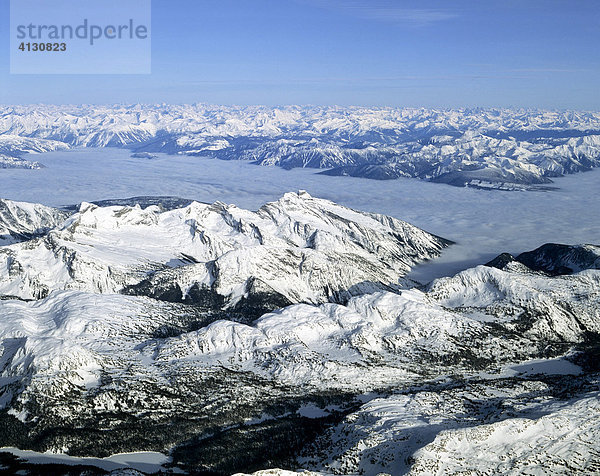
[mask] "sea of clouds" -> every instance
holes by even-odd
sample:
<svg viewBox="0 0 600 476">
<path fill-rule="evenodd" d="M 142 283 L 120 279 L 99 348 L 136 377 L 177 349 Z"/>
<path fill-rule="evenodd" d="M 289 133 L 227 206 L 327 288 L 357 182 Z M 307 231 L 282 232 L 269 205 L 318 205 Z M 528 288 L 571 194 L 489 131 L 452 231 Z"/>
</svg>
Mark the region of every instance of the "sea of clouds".
<svg viewBox="0 0 600 476">
<path fill-rule="evenodd" d="M 411 277 L 424 281 L 456 272 L 467 267 L 483 263 L 503 252 L 517 253 L 535 248 L 547 242 L 568 243 L 600 243 L 599 170 L 562 177 L 555 180 L 558 190 L 533 192 L 503 191 L 460 188 L 413 179 L 382 181 L 348 177 L 335 177 L 320 175 L 313 169 L 284 170 L 277 167 L 262 167 L 243 162 L 157 154 L 155 158 L 132 158 L 127 150 L 111 148 L 98 149 L 79 149 L 35 155 L 35 159 L 47 166 L 39 170 L 0 170 L 0 197 L 57 206 L 69 205 L 87 201 L 148 195 L 168 195 L 208 202 L 220 201 L 255 210 L 266 202 L 279 198 L 283 193 L 303 189 L 315 196 L 328 199 L 361 210 L 391 215 L 456 242 L 440 259 L 416 268 Z"/>
</svg>

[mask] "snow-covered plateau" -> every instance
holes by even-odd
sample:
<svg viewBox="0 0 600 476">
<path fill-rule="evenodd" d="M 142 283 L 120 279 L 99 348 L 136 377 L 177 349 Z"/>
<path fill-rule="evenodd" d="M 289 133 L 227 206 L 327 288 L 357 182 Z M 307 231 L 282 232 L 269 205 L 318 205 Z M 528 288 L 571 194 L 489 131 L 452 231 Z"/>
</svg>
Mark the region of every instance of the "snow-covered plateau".
<svg viewBox="0 0 600 476">
<path fill-rule="evenodd" d="M 155 152 L 248 161 L 261 165 L 276 165 L 287 169 L 301 167 L 324 169 L 326 174 L 381 179 L 411 177 L 459 186 L 504 190 L 547 189 L 555 177 L 591 169 L 600 165 L 600 112 L 493 109 L 466 109 L 452 110 L 344 107 L 249 107 L 191 105 L 73 106 L 35 106 L 0 106 L 0 155 L 0 167 L 36 167 L 40 164 L 24 162 L 21 156 L 26 153 L 66 149 L 72 147 L 124 147 L 133 150 L 134 159 L 145 160 Z"/>
<path fill-rule="evenodd" d="M 488 263 L 421 285 L 406 277 L 414 265 L 437 258 L 452 242 L 389 216 L 357 211 L 303 192 L 289 193 L 252 211 L 232 205 L 150 197 L 93 204 L 85 202 L 72 211 L 7 200 L 0 201 L 0 325 L 0 447 L 20 448 L 0 455 L 2 468 L 29 468 L 28 463 L 14 459 L 20 449 L 105 459 L 120 453 L 151 452 L 164 455 L 162 469 L 200 474 L 225 474 L 263 470 L 259 474 L 368 474 L 446 474 L 466 471 L 475 474 L 590 474 L 600 470 L 598 367 L 600 324 L 600 246 L 549 244 L 519 255 L 503 254 Z"/>
</svg>

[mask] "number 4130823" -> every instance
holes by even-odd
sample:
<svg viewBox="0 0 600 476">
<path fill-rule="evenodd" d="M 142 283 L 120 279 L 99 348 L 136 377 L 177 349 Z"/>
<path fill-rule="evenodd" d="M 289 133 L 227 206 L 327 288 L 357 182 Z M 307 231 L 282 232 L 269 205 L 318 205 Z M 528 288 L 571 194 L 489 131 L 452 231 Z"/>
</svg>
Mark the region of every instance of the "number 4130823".
<svg viewBox="0 0 600 476">
<path fill-rule="evenodd" d="M 58 52 L 67 50 L 67 46 L 66 43 L 21 43 L 18 48 L 19 50 L 24 51 L 34 51 L 34 52 L 38 51 L 45 52 L 43 51 L 51 52 L 55 51 Z"/>
</svg>

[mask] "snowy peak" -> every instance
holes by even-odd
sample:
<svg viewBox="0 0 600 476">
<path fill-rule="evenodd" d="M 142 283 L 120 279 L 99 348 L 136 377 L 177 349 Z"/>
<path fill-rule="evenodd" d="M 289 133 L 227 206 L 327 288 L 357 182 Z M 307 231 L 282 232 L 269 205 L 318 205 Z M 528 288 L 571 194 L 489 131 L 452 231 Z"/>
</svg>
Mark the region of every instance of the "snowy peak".
<svg viewBox="0 0 600 476">
<path fill-rule="evenodd" d="M 330 300 L 343 301 L 354 294 L 381 289 L 397 289 L 403 282 L 402 278 L 417 262 L 435 257 L 451 243 L 391 217 L 359 212 L 301 192 L 287 194 L 277 201 L 265 205 L 255 212 L 217 202 L 213 204 L 192 203 L 185 207 L 166 211 L 158 205 L 142 206 L 100 206 L 83 202 L 77 212 L 38 241 L 5 248 L 0 254 L 4 265 L 0 267 L 0 293 L 25 298 L 40 298 L 55 290 L 73 289 L 102 293 L 118 292 L 193 303 L 219 302 L 226 307 L 253 307 L 259 295 L 267 307 L 255 311 L 260 312 L 296 302 L 320 303 Z"/>
<path fill-rule="evenodd" d="M 429 286 L 427 295 L 434 302 L 447 308 L 462 312 L 476 320 L 483 322 L 504 322 L 507 334 L 514 332 L 534 340 L 542 339 L 546 342 L 582 342 L 592 338 L 600 332 L 597 310 L 600 305 L 599 297 L 595 291 L 600 283 L 600 274 L 595 270 L 587 270 L 571 276 L 549 276 L 545 274 L 533 272 L 519 264 L 519 266 L 507 266 L 502 270 L 486 266 L 481 266 L 463 271 L 452 277 L 435 280 Z"/>
<path fill-rule="evenodd" d="M 1 134 L 0 137 L 0 153 L 11 155 L 16 157 L 22 154 L 31 153 L 39 153 L 69 149 L 69 146 L 63 142 L 54 140 L 33 138 L 29 137 L 23 137 L 16 135 Z"/>
<path fill-rule="evenodd" d="M 65 150 L 70 148 L 68 144 L 60 141 L 18 136 L 19 135 L 0 134 L 0 169 L 5 168 L 39 169 L 45 167 L 37 161 L 26 160 L 20 156 L 25 154 L 35 154 L 60 150 Z"/>
</svg>

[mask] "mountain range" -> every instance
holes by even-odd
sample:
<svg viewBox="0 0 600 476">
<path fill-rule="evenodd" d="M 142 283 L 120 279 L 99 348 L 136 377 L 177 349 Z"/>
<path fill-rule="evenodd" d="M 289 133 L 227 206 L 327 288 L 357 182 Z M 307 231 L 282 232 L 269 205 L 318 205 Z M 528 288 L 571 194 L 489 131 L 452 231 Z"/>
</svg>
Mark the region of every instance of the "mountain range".
<svg viewBox="0 0 600 476">
<path fill-rule="evenodd" d="M 589 170 L 600 165 L 600 112 L 492 109 L 471 109 L 449 110 L 345 107 L 249 107 L 194 105 L 68 106 L 36 106 L 0 106 L 0 167 L 38 168 L 41 164 L 24 159 L 23 154 L 80 147 L 127 147 L 140 160 L 151 159 L 156 152 L 233 160 L 245 160 L 259 165 L 289 168 L 304 167 L 319 169 L 330 175 L 347 175 L 376 179 L 391 179 L 409 177 L 461 186 L 515 190 L 549 188 L 553 177 Z"/>
</svg>

